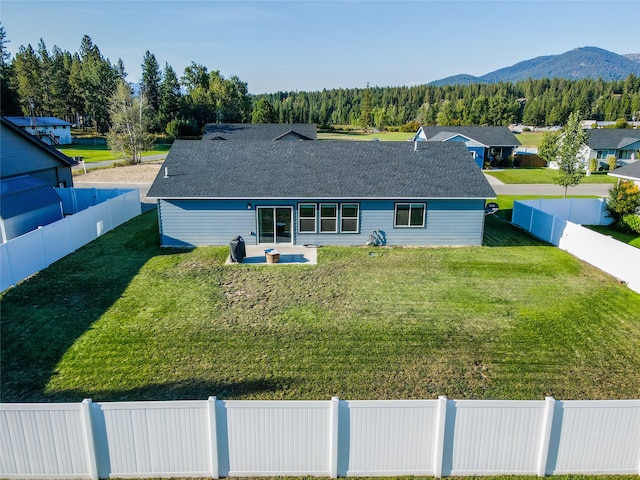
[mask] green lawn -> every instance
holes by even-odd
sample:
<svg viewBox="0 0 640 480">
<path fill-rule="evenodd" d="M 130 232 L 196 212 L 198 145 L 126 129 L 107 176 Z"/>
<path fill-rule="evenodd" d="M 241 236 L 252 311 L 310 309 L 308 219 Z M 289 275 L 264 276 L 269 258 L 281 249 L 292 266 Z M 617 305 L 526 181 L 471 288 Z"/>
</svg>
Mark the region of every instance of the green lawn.
<svg viewBox="0 0 640 480">
<path fill-rule="evenodd" d="M 376 139 L 383 141 L 410 141 L 414 136 L 416 132 L 390 132 L 370 133 L 366 133 L 355 131 L 337 131 L 329 133 L 318 133 L 318 140 L 351 140 L 370 141 Z"/>
<path fill-rule="evenodd" d="M 529 147 L 537 147 L 542 137 L 542 132 L 526 132 L 514 135 L 520 142 L 522 146 Z"/>
<path fill-rule="evenodd" d="M 115 154 L 105 145 L 60 145 L 55 148 L 70 157 L 81 156 L 86 163 L 90 163 L 103 161 L 116 160 L 120 159 L 120 155 Z M 169 151 L 171 145 L 157 144 L 151 151 L 143 152 L 143 156 L 153 155 Z"/>
<path fill-rule="evenodd" d="M 558 171 L 546 168 L 523 168 L 521 169 L 487 170 L 483 172 L 494 177 L 507 184 L 554 184 L 558 174 Z M 617 179 L 606 174 L 606 172 L 593 173 L 589 176 L 583 177 L 581 183 L 586 184 L 615 184 Z"/>
<path fill-rule="evenodd" d="M 484 247 L 448 248 L 320 248 L 318 266 L 224 266 L 228 247 L 171 250 L 158 247 L 157 214 L 153 210 L 116 229 L 0 296 L 2 315 L 0 390 L 2 401 L 145 400 L 224 398 L 261 399 L 327 399 L 334 395 L 345 399 L 436 398 L 540 399 L 549 394 L 561 399 L 639 398 L 640 394 L 640 297 L 600 271 L 551 246 L 527 236 L 498 217 L 488 217 Z"/>
</svg>

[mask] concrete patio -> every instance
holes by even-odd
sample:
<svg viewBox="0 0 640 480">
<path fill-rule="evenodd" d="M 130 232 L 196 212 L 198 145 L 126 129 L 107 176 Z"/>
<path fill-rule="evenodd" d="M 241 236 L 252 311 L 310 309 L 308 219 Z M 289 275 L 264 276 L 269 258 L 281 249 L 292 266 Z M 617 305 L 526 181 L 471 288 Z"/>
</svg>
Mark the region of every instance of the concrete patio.
<svg viewBox="0 0 640 480">
<path fill-rule="evenodd" d="M 298 246 L 290 245 L 286 246 L 278 245 L 245 245 L 246 257 L 242 260 L 241 264 L 266 265 L 286 265 L 290 264 L 303 265 L 317 265 L 317 247 Z M 280 259 L 278 263 L 267 264 L 265 250 L 272 248 L 277 249 L 280 253 Z M 228 256 L 226 264 L 234 264 Z"/>
</svg>

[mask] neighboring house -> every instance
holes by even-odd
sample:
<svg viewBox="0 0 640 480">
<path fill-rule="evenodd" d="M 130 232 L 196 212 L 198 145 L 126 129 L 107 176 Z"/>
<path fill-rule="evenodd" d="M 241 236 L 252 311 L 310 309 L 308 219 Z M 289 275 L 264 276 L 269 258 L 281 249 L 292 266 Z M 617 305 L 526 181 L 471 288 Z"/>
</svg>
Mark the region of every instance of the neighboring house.
<svg viewBox="0 0 640 480">
<path fill-rule="evenodd" d="M 625 165 L 633 162 L 638 159 L 640 148 L 640 130 L 636 129 L 591 129 L 586 131 L 588 138 L 587 145 L 581 152 L 581 158 L 587 167 L 591 159 L 596 158 L 601 166 L 607 165 L 607 158 L 611 155 L 616 157 L 618 164 Z"/>
<path fill-rule="evenodd" d="M 317 129 L 315 124 L 226 124 L 206 124 L 202 140 L 213 140 L 268 141 L 277 140 L 282 141 L 317 140 Z"/>
<path fill-rule="evenodd" d="M 0 118 L 0 178 L 3 179 L 25 175 L 29 175 L 38 178 L 55 187 L 73 187 L 73 180 L 71 168 L 75 161 L 31 135 L 4 118 Z"/>
<path fill-rule="evenodd" d="M 413 141 L 452 142 L 461 142 L 465 144 L 480 168 L 484 168 L 485 164 L 497 167 L 501 160 L 515 156 L 515 149 L 521 144 L 508 127 L 496 126 L 421 126 L 414 137 Z"/>
<path fill-rule="evenodd" d="M 619 179 L 630 180 L 634 181 L 637 186 L 640 187 L 640 162 L 636 161 L 625 166 L 618 168 L 613 171 L 608 173 L 609 176 L 617 177 Z"/>
<path fill-rule="evenodd" d="M 225 245 L 240 234 L 247 244 L 275 244 L 364 245 L 373 231 L 378 231 L 387 245 L 482 245 L 486 199 L 495 197 L 495 193 L 462 143 L 329 141 L 305 142 L 232 142 L 175 141 L 147 196 L 157 199 L 162 246 Z"/>
<path fill-rule="evenodd" d="M 20 128 L 33 135 L 50 145 L 68 144 L 72 144 L 71 127 L 72 124 L 63 120 L 53 117 L 4 117 Z"/>
<path fill-rule="evenodd" d="M 43 180 L 27 175 L 0 180 L 0 235 L 2 243 L 24 234 L 39 227 L 61 220 L 63 216 L 62 200 L 56 192 L 53 186 Z"/>
</svg>

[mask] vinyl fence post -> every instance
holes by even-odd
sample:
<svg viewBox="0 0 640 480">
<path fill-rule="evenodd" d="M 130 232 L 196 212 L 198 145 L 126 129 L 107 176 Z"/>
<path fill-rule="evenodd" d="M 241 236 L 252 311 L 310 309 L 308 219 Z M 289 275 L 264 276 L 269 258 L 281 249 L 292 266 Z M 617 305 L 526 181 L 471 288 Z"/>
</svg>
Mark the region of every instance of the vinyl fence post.
<svg viewBox="0 0 640 480">
<path fill-rule="evenodd" d="M 540 478 L 546 476 L 546 467 L 547 463 L 552 430 L 555 404 L 555 399 L 552 397 L 545 397 L 545 411 L 543 416 L 541 433 L 538 456 L 538 463 L 537 474 Z"/>
<path fill-rule="evenodd" d="M 92 402 L 91 399 L 84 399 L 81 405 L 81 410 L 85 444 L 89 471 L 91 480 L 99 480 L 97 465 L 97 459 L 91 417 L 91 406 Z"/>
<path fill-rule="evenodd" d="M 338 474 L 338 450 L 339 422 L 339 397 L 331 397 L 330 414 L 330 424 L 329 435 L 330 439 L 329 462 L 329 476 L 332 478 L 337 478 Z"/>
<path fill-rule="evenodd" d="M 219 464 L 218 457 L 217 434 L 216 409 L 216 396 L 210 396 L 207 403 L 208 421 L 210 444 L 210 470 L 211 478 L 215 479 L 219 479 Z"/>
<path fill-rule="evenodd" d="M 437 478 L 442 478 L 443 461 L 445 437 L 446 415 L 448 400 L 446 396 L 439 396 L 438 399 L 434 437 L 434 471 L 433 475 Z"/>
</svg>

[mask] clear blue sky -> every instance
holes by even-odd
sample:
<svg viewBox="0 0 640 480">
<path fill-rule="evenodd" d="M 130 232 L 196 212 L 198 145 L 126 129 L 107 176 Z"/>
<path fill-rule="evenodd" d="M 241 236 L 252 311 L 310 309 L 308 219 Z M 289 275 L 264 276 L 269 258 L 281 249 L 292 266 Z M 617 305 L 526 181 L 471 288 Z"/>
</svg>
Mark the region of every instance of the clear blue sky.
<svg viewBox="0 0 640 480">
<path fill-rule="evenodd" d="M 303 91 L 372 86 L 393 86 L 421 84 L 459 73 L 479 75 L 538 56 L 562 53 L 578 47 L 595 46 L 620 54 L 640 52 L 640 0 L 594 0 L 410 1 L 229 1 L 87 0 L 63 1 L 1 0 L 0 20 L 10 41 L 7 47 L 13 56 L 21 45 L 31 44 L 35 48 L 42 37 L 50 52 L 54 45 L 73 53 L 78 51 L 83 34 L 87 34 L 113 64 L 123 59 L 131 83 L 139 80 L 145 50 L 154 53 L 162 69 L 167 61 L 180 76 L 192 60 L 227 77 L 235 75 L 248 84 L 250 93 L 298 90 Z"/>
</svg>

